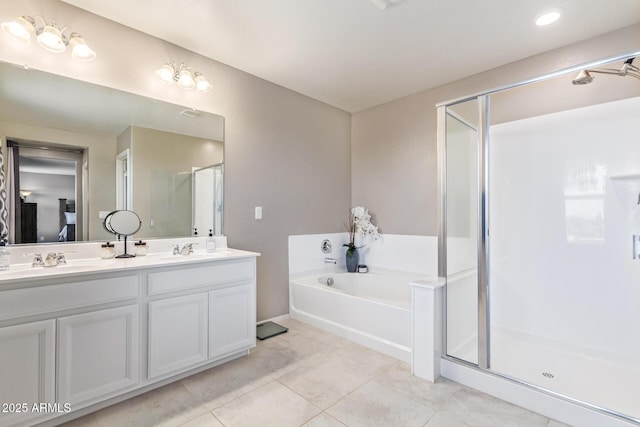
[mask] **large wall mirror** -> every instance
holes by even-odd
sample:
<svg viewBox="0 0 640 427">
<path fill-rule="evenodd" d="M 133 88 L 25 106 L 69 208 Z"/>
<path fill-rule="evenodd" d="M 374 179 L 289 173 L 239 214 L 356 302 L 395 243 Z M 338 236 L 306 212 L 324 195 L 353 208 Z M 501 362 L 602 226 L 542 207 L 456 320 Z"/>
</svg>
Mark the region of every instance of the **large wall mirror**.
<svg viewBox="0 0 640 427">
<path fill-rule="evenodd" d="M 222 180 L 224 117 L 81 81 L 0 62 L 0 137 L 4 171 L 0 195 L 7 209 L 6 227 L 9 243 L 46 243 L 68 241 L 100 240 L 110 238 L 102 226 L 103 219 L 109 212 L 119 209 L 133 210 L 141 217 L 142 225 L 136 237 L 145 238 L 180 237 L 193 235 L 198 225 L 193 221 L 205 214 L 216 216 L 206 220 L 207 228 L 213 228 L 214 234 L 222 234 Z M 207 200 L 216 200 L 215 209 L 196 199 L 201 192 L 194 191 L 194 172 L 217 165 L 209 188 L 217 194 L 206 194 Z M 203 205 L 207 213 L 199 213 L 194 210 Z M 207 235 L 208 230 L 197 230 L 199 235 Z"/>
</svg>

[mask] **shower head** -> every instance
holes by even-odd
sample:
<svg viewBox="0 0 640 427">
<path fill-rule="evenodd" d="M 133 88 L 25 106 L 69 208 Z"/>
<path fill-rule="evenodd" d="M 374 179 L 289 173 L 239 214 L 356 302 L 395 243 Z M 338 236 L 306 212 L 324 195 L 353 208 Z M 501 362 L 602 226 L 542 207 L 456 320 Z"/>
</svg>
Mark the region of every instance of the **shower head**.
<svg viewBox="0 0 640 427">
<path fill-rule="evenodd" d="M 624 77 L 625 76 L 631 76 L 640 79 L 640 69 L 632 64 L 635 58 L 628 58 L 619 70 L 606 68 L 588 69 L 583 70 L 572 80 L 572 84 L 577 85 L 583 85 L 591 83 L 594 78 L 590 73 L 612 74 Z"/>
<path fill-rule="evenodd" d="M 590 74 L 588 70 L 582 70 L 576 77 L 576 78 L 572 80 L 572 84 L 577 85 L 585 85 L 590 83 L 593 81 L 593 77 Z"/>
</svg>

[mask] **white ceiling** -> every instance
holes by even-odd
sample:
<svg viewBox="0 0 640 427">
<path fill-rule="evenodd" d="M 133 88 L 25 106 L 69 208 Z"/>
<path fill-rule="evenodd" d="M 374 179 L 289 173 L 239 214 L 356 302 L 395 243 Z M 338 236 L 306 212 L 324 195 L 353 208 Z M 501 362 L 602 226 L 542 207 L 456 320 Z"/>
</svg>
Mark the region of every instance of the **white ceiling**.
<svg viewBox="0 0 640 427">
<path fill-rule="evenodd" d="M 375 5 L 376 0 L 65 0 L 63 1 L 152 35 L 347 111 L 354 112 L 449 82 L 514 61 L 640 22 L 640 0 L 404 0 L 383 10 Z M 564 10 L 559 22 L 543 28 L 534 26 L 534 18 L 542 11 L 558 7 Z M 162 58 L 158 61 L 177 60 L 181 58 Z"/>
<path fill-rule="evenodd" d="M 20 173 L 31 173 L 51 175 L 56 175 L 75 176 L 76 170 L 76 161 L 55 159 L 43 157 L 24 156 L 20 155 Z"/>
</svg>

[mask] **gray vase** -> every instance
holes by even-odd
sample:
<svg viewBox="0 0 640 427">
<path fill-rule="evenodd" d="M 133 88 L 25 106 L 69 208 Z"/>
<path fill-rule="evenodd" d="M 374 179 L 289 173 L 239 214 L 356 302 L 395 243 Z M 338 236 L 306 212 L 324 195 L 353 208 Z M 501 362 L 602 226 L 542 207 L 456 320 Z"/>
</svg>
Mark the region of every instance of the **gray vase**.
<svg viewBox="0 0 640 427">
<path fill-rule="evenodd" d="M 346 263 L 347 271 L 350 272 L 356 272 L 359 261 L 359 254 L 357 249 L 354 249 L 352 254 L 353 255 L 349 256 L 349 252 L 348 250 L 345 259 L 346 257 Z"/>
</svg>

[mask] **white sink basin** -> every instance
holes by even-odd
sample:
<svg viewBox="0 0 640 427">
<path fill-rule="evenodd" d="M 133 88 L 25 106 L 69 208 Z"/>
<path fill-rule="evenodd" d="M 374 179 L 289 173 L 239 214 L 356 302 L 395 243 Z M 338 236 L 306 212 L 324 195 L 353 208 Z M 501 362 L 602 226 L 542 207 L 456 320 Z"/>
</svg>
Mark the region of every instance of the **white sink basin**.
<svg viewBox="0 0 640 427">
<path fill-rule="evenodd" d="M 227 256 L 232 252 L 228 250 L 218 250 L 212 253 L 202 252 L 195 252 L 191 254 L 187 255 L 174 255 L 167 253 L 163 253 L 149 254 L 145 256 L 152 257 L 157 258 L 162 260 L 181 261 L 213 259 Z"/>
<path fill-rule="evenodd" d="M 46 274 L 52 273 L 59 269 L 67 271 L 84 269 L 94 267 L 98 267 L 107 266 L 115 263 L 115 259 L 105 260 L 96 258 L 94 259 L 89 259 L 67 260 L 67 263 L 50 267 L 33 267 L 31 263 L 12 264 L 7 272 L 27 272 L 31 275 Z"/>
<path fill-rule="evenodd" d="M 16 264 L 12 264 L 8 270 L 0 272 L 0 281 L 7 280 L 37 278 L 68 274 L 79 274 L 105 270 L 110 270 L 135 267 L 142 268 L 155 266 L 213 260 L 234 256 L 237 252 L 224 248 L 211 253 L 201 250 L 189 255 L 174 255 L 170 252 L 152 253 L 144 256 L 122 259 L 115 258 L 111 259 L 90 258 L 80 259 L 68 259 L 66 264 L 49 267 L 32 267 L 31 262 Z"/>
</svg>

